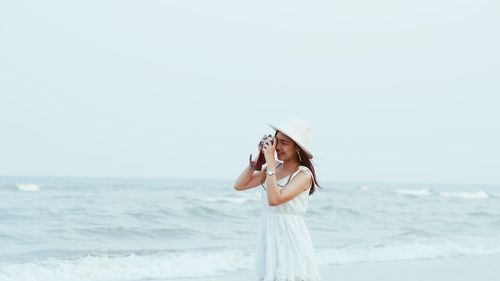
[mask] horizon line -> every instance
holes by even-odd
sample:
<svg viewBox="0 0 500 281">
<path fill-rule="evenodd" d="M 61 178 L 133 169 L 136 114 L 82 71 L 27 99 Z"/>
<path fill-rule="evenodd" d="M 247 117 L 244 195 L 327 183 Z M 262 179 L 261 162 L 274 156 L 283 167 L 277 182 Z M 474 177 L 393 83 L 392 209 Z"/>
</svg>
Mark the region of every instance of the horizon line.
<svg viewBox="0 0 500 281">
<path fill-rule="evenodd" d="M 226 181 L 231 181 L 235 179 L 231 178 L 209 178 L 205 177 L 193 178 L 180 177 L 162 176 L 90 176 L 60 175 L 0 175 L 0 178 L 66 178 L 82 179 L 84 178 L 91 179 L 140 179 L 149 180 L 147 179 L 156 180 L 193 180 L 198 181 L 203 180 Z M 446 181 L 425 181 L 419 180 L 415 181 L 391 180 L 364 180 L 342 179 L 326 179 L 319 182 L 336 183 L 368 184 L 414 184 L 437 185 L 441 184 L 452 185 L 475 185 L 500 186 L 499 182 L 494 183 L 490 182 L 468 182 Z"/>
</svg>

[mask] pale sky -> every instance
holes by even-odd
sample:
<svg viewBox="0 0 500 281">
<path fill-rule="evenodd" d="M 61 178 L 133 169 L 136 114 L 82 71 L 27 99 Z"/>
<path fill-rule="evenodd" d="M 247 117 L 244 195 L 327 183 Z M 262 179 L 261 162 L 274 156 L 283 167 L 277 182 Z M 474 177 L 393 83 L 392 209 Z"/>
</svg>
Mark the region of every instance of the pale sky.
<svg viewBox="0 0 500 281">
<path fill-rule="evenodd" d="M 436 182 L 500 184 L 500 2 L 491 0 L 357 1 L 121 1 L 2 1 L 0 9 L 0 175 L 35 176 L 155 177 L 233 179 L 237 177 L 263 134 L 273 132 L 265 123 L 279 123 L 292 116 L 304 118 L 313 129 L 313 149 L 319 181 Z"/>
</svg>

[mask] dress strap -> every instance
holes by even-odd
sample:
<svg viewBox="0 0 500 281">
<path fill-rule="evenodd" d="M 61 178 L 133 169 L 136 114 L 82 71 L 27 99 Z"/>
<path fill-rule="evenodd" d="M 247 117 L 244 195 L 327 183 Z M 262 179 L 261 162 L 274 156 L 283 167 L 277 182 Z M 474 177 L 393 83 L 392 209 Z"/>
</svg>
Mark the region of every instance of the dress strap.
<svg viewBox="0 0 500 281">
<path fill-rule="evenodd" d="M 305 166 L 299 166 L 299 169 L 292 174 L 291 178 L 292 180 L 294 176 L 295 178 L 295 174 L 296 175 L 301 171 L 302 171 L 311 176 L 312 178 L 312 173 L 309 168 L 308 168 Z"/>
<path fill-rule="evenodd" d="M 309 175 L 310 179 L 310 184 L 311 184 L 308 190 L 312 187 L 313 183 L 313 175 L 309 168 L 305 166 L 299 166 L 299 169 L 295 172 L 293 174 L 290 179 L 290 180 L 301 171 Z"/>
</svg>

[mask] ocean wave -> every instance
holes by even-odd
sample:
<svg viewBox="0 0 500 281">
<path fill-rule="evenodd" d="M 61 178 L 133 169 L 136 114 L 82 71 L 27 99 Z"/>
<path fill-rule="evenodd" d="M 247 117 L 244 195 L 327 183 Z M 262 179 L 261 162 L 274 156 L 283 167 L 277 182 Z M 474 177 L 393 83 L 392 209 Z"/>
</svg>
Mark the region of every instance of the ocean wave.
<svg viewBox="0 0 500 281">
<path fill-rule="evenodd" d="M 148 236 L 148 233 L 142 229 L 137 227 L 115 226 L 92 226 L 94 227 L 77 228 L 73 230 L 85 239 L 108 238 L 128 238 L 135 237 L 139 238 L 141 237 Z"/>
<path fill-rule="evenodd" d="M 478 191 L 474 192 L 440 192 L 440 195 L 444 197 L 452 198 L 471 199 L 486 199 L 490 197 L 487 192 L 481 191 Z"/>
<path fill-rule="evenodd" d="M 82 256 L 62 257 L 11 264 L 0 265 L 0 280 L 5 281 L 89 281 L 106 280 L 110 281 L 145 280 L 159 280 L 179 278 L 200 278 L 210 276 L 218 276 L 241 270 L 248 270 L 253 268 L 254 249 L 230 248 L 202 249 L 157 252 L 151 251 L 138 251 L 130 253 L 101 253 Z M 367 243 L 337 248 L 316 248 L 316 256 L 320 265 L 335 264 L 343 264 L 439 258 L 500 253 L 500 237 L 464 237 L 440 238 L 426 232 L 408 231 L 377 242 Z"/>
<path fill-rule="evenodd" d="M 496 198 L 500 199 L 500 193 L 488 193 L 488 195 L 492 198 Z"/>
<path fill-rule="evenodd" d="M 87 239 L 100 239 L 104 238 L 121 239 L 127 238 L 160 237 L 173 239 L 174 238 L 181 238 L 198 237 L 204 235 L 204 233 L 200 231 L 186 227 L 176 228 L 153 228 L 153 229 L 134 227 L 112 226 L 101 226 L 99 227 L 93 227 L 76 229 L 75 231 Z M 57 233 L 61 233 L 65 230 L 56 229 Z"/>
<path fill-rule="evenodd" d="M 14 185 L 16 186 L 18 190 L 27 191 L 39 191 L 40 189 L 38 185 L 29 183 L 27 184 L 18 184 Z"/>
<path fill-rule="evenodd" d="M 363 214 L 359 212 L 352 208 L 343 207 L 331 205 L 326 205 L 319 208 L 319 212 L 322 213 L 327 213 L 332 212 L 341 217 L 346 218 L 352 218 L 350 219 L 358 218 L 363 216 Z M 312 213 L 309 209 L 307 213 Z"/>
<path fill-rule="evenodd" d="M 333 249 L 318 249 L 317 255 L 321 264 L 347 264 L 367 262 L 373 262 L 424 259 L 439 258 L 462 256 L 481 255 L 500 253 L 500 238 L 496 237 L 489 238 L 481 237 L 459 237 L 451 239 L 422 237 L 404 234 L 407 239 L 397 240 L 389 240 L 376 243 Z"/>
<path fill-rule="evenodd" d="M 363 185 L 359 187 L 359 190 L 366 191 L 367 191 L 369 190 L 369 186 Z"/>
<path fill-rule="evenodd" d="M 418 196 L 426 196 L 431 195 L 431 192 L 427 189 L 398 189 L 393 192 L 403 195 Z"/>
<path fill-rule="evenodd" d="M 199 237 L 204 235 L 206 234 L 201 231 L 195 230 L 196 229 L 186 228 L 158 228 L 156 229 L 152 229 L 147 232 L 152 233 L 153 233 L 157 236 L 159 236 L 165 238 L 178 238 L 195 237 Z"/>
<path fill-rule="evenodd" d="M 479 217 L 481 217 L 486 218 L 491 217 L 495 218 L 498 217 L 498 214 L 493 212 L 490 213 L 485 211 L 474 211 L 470 212 L 465 213 L 470 216 Z"/>
<path fill-rule="evenodd" d="M 410 228 L 403 232 L 393 236 L 391 236 L 387 239 L 396 240 L 404 240 L 415 239 L 428 238 L 435 237 L 436 233 L 431 232 L 417 229 L 412 229 Z"/>
<path fill-rule="evenodd" d="M 52 258 L 46 260 L 4 265 L 0 266 L 0 280 L 7 281 L 96 281 L 106 280 L 111 281 L 118 280 L 122 281 L 131 280 L 154 280 L 193 277 L 218 276 L 228 272 L 252 268 L 252 257 L 250 253 L 240 250 L 224 249 L 212 251 L 188 251 L 168 252 L 153 254 L 138 254 L 134 253 L 123 255 L 110 254 L 92 255 L 68 259 Z"/>
<path fill-rule="evenodd" d="M 219 208 L 213 208 L 208 206 L 202 205 L 197 205 L 195 206 L 191 206 L 184 209 L 183 211 L 185 211 L 188 218 L 192 218 L 195 217 L 203 219 L 213 219 L 219 217 L 233 219 L 242 219 L 242 217 L 236 213 L 234 212 L 229 212 Z"/>
<path fill-rule="evenodd" d="M 224 203 L 228 203 L 243 204 L 249 202 L 259 201 L 259 197 L 257 196 L 214 196 L 210 197 L 207 197 L 199 199 L 202 201 L 209 202 Z"/>
</svg>

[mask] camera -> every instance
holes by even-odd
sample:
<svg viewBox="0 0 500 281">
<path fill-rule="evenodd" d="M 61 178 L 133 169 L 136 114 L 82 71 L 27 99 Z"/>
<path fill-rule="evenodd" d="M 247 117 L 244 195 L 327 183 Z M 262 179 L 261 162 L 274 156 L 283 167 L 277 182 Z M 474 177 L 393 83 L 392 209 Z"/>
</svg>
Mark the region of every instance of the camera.
<svg viewBox="0 0 500 281">
<path fill-rule="evenodd" d="M 271 143 L 273 146 L 274 142 L 274 138 L 271 136 L 273 135 L 267 135 L 260 141 L 259 146 L 260 149 L 258 158 L 254 167 L 254 170 L 259 171 L 263 170 L 262 169 L 263 164 L 266 162 L 264 154 L 262 150 L 265 139 L 270 138 L 271 138 Z"/>
<path fill-rule="evenodd" d="M 274 142 L 274 137 L 273 139 L 272 135 L 268 134 L 270 135 L 265 136 L 260 142 L 259 145 L 260 149 L 262 149 L 264 142 L 267 138 L 271 138 L 271 143 L 273 146 Z"/>
</svg>

